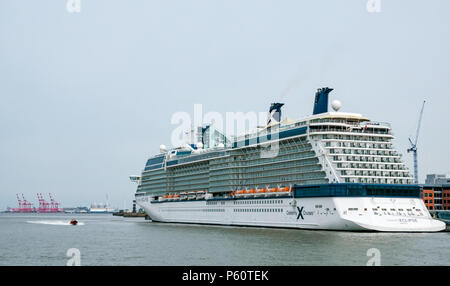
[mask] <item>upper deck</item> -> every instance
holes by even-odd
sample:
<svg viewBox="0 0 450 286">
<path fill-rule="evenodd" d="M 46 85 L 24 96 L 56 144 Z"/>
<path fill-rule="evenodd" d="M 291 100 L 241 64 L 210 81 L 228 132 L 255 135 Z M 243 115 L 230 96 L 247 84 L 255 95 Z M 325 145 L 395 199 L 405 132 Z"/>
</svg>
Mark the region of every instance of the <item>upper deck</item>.
<svg viewBox="0 0 450 286">
<path fill-rule="evenodd" d="M 205 191 L 216 193 L 251 188 L 263 188 L 298 185 L 336 183 L 395 184 L 411 184 L 413 180 L 408 169 L 401 160 L 401 155 L 393 147 L 392 141 L 393 137 L 390 123 L 374 122 L 360 114 L 335 111 L 329 113 L 326 107 L 314 108 L 315 114 L 298 120 L 281 120 L 281 104 L 274 103 L 271 107 L 270 118 L 266 126 L 244 135 L 231 139 L 209 127 L 199 129 L 208 141 L 199 140 L 200 144 L 189 144 L 169 150 L 165 150 L 147 161 L 138 189 L 142 192 L 153 192 L 158 193 L 192 191 Z M 262 151 L 268 147 L 277 149 L 273 156 L 262 156 Z M 319 100 L 317 104 L 326 104 Z"/>
<path fill-rule="evenodd" d="M 391 126 L 387 123 L 373 122 L 359 114 L 353 113 L 333 112 L 329 112 L 308 117 L 289 124 L 273 124 L 263 129 L 237 137 L 227 146 L 214 147 L 206 149 L 197 149 L 194 151 L 184 147 L 175 148 L 166 154 L 159 154 L 149 159 L 147 163 L 144 171 L 197 161 L 205 160 L 216 157 L 227 156 L 227 150 L 243 148 L 254 146 L 265 143 L 269 143 L 299 136 L 311 136 L 327 134 L 360 135 L 370 138 L 377 138 L 392 139 Z"/>
</svg>

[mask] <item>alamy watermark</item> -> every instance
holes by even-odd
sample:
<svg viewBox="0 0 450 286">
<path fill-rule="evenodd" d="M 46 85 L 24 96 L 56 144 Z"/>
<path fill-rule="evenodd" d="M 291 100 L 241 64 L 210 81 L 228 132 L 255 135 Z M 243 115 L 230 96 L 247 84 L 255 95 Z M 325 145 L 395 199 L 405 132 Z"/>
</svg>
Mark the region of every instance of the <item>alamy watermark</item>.
<svg viewBox="0 0 450 286">
<path fill-rule="evenodd" d="M 260 147 L 260 156 L 264 158 L 272 158 L 278 155 L 279 147 L 278 138 L 279 140 L 279 122 L 274 119 L 272 114 L 268 116 L 267 112 L 257 112 L 253 111 L 247 112 L 226 112 L 224 117 L 222 113 L 216 112 L 208 112 L 203 115 L 203 108 L 202 104 L 194 104 L 194 110 L 193 117 L 187 112 L 175 112 L 171 117 L 171 124 L 178 125 L 172 132 L 171 137 L 171 142 L 172 146 L 177 147 L 186 146 L 186 144 L 196 144 L 202 142 L 196 142 L 202 134 L 199 131 L 199 127 L 210 126 L 214 126 L 214 129 L 223 134 L 230 140 L 229 144 L 236 148 L 253 145 Z M 210 133 L 208 139 L 216 137 Z M 209 148 L 219 147 L 216 145 L 210 145 Z"/>
<path fill-rule="evenodd" d="M 66 10 L 70 13 L 80 13 L 81 11 L 81 0 L 67 0 L 66 5 Z"/>
<path fill-rule="evenodd" d="M 81 253 L 79 249 L 75 248 L 71 248 L 67 250 L 66 255 L 69 259 L 66 264 L 68 266 L 80 266 L 81 264 Z"/>
<path fill-rule="evenodd" d="M 375 248 L 371 248 L 367 250 L 366 255 L 371 258 L 367 261 L 366 266 L 380 266 L 381 264 L 381 253 L 379 249 Z"/>
<path fill-rule="evenodd" d="M 381 0 L 367 0 L 366 7 L 367 11 L 370 13 L 380 13 L 381 11 Z"/>
</svg>

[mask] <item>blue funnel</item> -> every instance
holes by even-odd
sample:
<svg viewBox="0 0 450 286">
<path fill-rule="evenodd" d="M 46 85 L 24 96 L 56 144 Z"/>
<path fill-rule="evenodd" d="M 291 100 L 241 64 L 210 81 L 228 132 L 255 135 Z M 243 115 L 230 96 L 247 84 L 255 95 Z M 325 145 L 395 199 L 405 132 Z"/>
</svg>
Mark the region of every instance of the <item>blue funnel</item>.
<svg viewBox="0 0 450 286">
<path fill-rule="evenodd" d="M 319 88 L 316 93 L 315 96 L 314 106 L 313 111 L 313 115 L 328 112 L 328 94 L 334 89 L 326 87 L 324 88 Z"/>
<path fill-rule="evenodd" d="M 279 123 L 281 119 L 281 107 L 285 104 L 281 103 L 272 103 L 269 110 L 269 115 L 268 124 L 272 123 L 272 119 L 277 122 L 274 123 Z"/>
</svg>

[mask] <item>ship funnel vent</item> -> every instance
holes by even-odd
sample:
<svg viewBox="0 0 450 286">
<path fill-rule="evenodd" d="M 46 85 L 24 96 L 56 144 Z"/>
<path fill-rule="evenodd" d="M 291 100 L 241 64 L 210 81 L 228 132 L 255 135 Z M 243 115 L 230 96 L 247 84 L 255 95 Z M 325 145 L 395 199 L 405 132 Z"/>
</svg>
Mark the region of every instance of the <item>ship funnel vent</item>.
<svg viewBox="0 0 450 286">
<path fill-rule="evenodd" d="M 319 88 L 316 93 L 315 96 L 313 115 L 328 112 L 328 97 L 329 93 L 334 89 L 326 87 L 324 88 Z"/>
<path fill-rule="evenodd" d="M 267 124 L 276 124 L 280 122 L 281 118 L 281 107 L 285 104 L 283 103 L 272 103 L 270 107 L 269 112 L 268 120 Z"/>
</svg>

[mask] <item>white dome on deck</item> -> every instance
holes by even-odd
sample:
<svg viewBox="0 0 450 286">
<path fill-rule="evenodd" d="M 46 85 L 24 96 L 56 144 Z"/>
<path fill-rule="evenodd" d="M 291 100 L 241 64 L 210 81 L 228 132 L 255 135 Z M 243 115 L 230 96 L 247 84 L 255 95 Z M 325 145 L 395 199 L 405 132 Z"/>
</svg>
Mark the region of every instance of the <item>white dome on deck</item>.
<svg viewBox="0 0 450 286">
<path fill-rule="evenodd" d="M 331 104 L 331 105 L 333 109 L 333 110 L 337 111 L 342 107 L 342 103 L 338 100 L 333 100 Z"/>
</svg>

